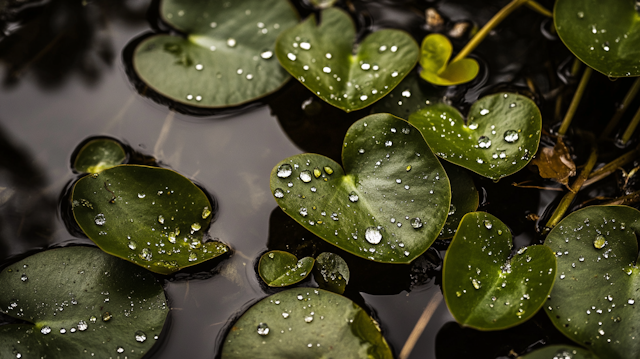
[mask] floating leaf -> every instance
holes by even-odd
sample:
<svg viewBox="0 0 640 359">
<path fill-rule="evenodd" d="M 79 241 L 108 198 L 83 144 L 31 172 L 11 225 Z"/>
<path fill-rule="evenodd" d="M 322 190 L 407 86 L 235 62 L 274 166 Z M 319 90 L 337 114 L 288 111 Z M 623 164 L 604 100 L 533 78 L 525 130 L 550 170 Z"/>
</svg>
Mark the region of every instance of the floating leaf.
<svg viewBox="0 0 640 359">
<path fill-rule="evenodd" d="M 556 143 L 553 148 L 547 147 L 542 148 L 535 159 L 531 163 L 537 166 L 541 177 L 552 179 L 564 185 L 568 185 L 569 178 L 576 175 L 576 167 L 571 157 L 571 154 L 559 136 Z"/>
<path fill-rule="evenodd" d="M 97 248 L 83 247 L 67 247 L 40 252 L 5 268 L 0 274 L 0 308 L 9 315 L 29 323 L 0 325 L 0 358 L 77 358 L 93 356 L 100 358 L 117 357 L 125 352 L 128 358 L 140 358 L 151 349 L 162 328 L 169 311 L 163 289 L 152 274 L 136 266 L 106 254 Z"/>
<path fill-rule="evenodd" d="M 343 294 L 349 281 L 350 275 L 349 267 L 342 257 L 336 254 L 328 252 L 323 252 L 316 258 L 316 262 L 314 266 L 314 277 L 321 288 L 325 289 L 338 294 Z"/>
<path fill-rule="evenodd" d="M 604 1 L 596 0 L 560 0 L 555 3 L 554 16 L 555 27 L 560 38 L 573 54 L 592 68 L 610 77 L 640 76 L 640 19 L 637 2 L 633 0 Z"/>
<path fill-rule="evenodd" d="M 221 359 L 272 358 L 367 358 L 392 359 L 393 355 L 376 322 L 365 313 L 359 306 L 343 296 L 319 289 L 305 288 L 297 288 L 284 291 L 263 299 L 244 313 L 231 329 L 224 341 Z"/>
<path fill-rule="evenodd" d="M 219 242 L 204 242 L 204 234 L 211 220 L 213 207 L 202 190 L 185 177 L 171 170 L 153 167 L 132 165 L 120 165 L 80 179 L 73 188 L 72 197 L 73 213 L 76 221 L 85 234 L 103 250 L 108 253 L 128 260 L 157 273 L 168 274 L 216 257 L 227 252 L 230 248 Z"/>
<path fill-rule="evenodd" d="M 387 114 L 376 114 L 364 118 L 354 123 L 345 136 L 342 156 L 345 169 L 329 158 L 314 154 L 301 154 L 282 161 L 272 169 L 270 184 L 272 192 L 279 206 L 290 216 L 314 234 L 346 251 L 371 260 L 388 263 L 408 263 L 422 254 L 434 242 L 446 219 L 450 203 L 450 187 L 446 173 L 418 131 L 406 121 Z"/>
<path fill-rule="evenodd" d="M 263 0 L 207 1 L 161 0 L 160 15 L 163 21 L 179 32 L 184 33 L 185 37 L 159 34 L 146 38 L 136 47 L 133 57 L 134 68 L 139 77 L 151 88 L 174 101 L 192 106 L 207 108 L 217 108 L 240 105 L 258 99 L 279 89 L 290 77 L 280 66 L 274 56 L 275 41 L 280 32 L 297 23 L 299 17 L 287 0 Z"/>
<path fill-rule="evenodd" d="M 450 206 L 447 219 L 438 239 L 445 239 L 453 237 L 457 230 L 458 226 L 464 215 L 477 210 L 479 203 L 479 194 L 472 179 L 464 169 L 449 163 L 445 162 L 443 166 L 450 180 L 451 190 L 452 193 Z"/>
<path fill-rule="evenodd" d="M 546 246 L 532 246 L 523 248 L 511 258 L 512 242 L 511 232 L 505 224 L 491 214 L 475 211 L 464 216 L 446 254 L 443 267 L 443 290 L 446 303 L 453 316 L 460 324 L 482 330 L 500 330 L 520 324 L 532 317 L 543 305 L 555 281 L 556 262 L 553 253 Z"/>
<path fill-rule="evenodd" d="M 281 33 L 276 45 L 276 54 L 282 66 L 292 75 L 324 101 L 347 112 L 357 110 L 368 106 L 385 96 L 407 75 L 417 62 L 419 53 L 418 46 L 410 35 L 400 30 L 387 29 L 374 32 L 359 43 L 355 52 L 353 42 L 356 36 L 354 23 L 345 11 L 335 8 L 321 11 L 321 22 L 319 26 L 313 15 L 297 26 Z"/>
<path fill-rule="evenodd" d="M 555 252 L 558 264 L 557 279 L 545 308 L 554 325 L 566 336 L 587 348 L 602 358 L 636 358 L 640 356 L 640 344 L 637 339 L 637 326 L 640 316 L 636 307 L 640 304 L 639 286 L 640 271 L 637 266 L 638 252 L 637 236 L 640 231 L 640 212 L 634 208 L 622 206 L 592 206 L 572 213 L 560 222 L 547 236 L 545 244 Z"/>
<path fill-rule="evenodd" d="M 313 268 L 315 262 L 313 258 L 307 257 L 298 260 L 295 255 L 282 251 L 275 250 L 266 253 L 261 256 L 258 267 L 259 275 L 266 284 L 271 287 L 282 287 L 298 283 L 307 277 Z"/>
<path fill-rule="evenodd" d="M 552 346 L 547 346 L 522 356 L 518 358 L 527 359 L 563 359 L 567 358 L 572 359 L 599 359 L 594 354 L 583 348 L 565 345 L 550 345 Z"/>
<path fill-rule="evenodd" d="M 397 86 L 386 96 L 372 106 L 372 113 L 389 113 L 404 119 L 408 119 L 411 114 L 433 103 L 441 102 L 445 93 L 444 88 L 434 86 L 423 80 L 419 76 L 415 71 L 413 71 L 403 79 L 401 83 Z"/>
<path fill-rule="evenodd" d="M 453 48 L 449 40 L 446 36 L 435 33 L 429 35 L 424 38 L 421 46 L 420 63 L 422 69 L 420 76 L 427 81 L 433 84 L 443 86 L 450 86 L 465 83 L 473 80 L 477 75 L 479 71 L 479 66 L 476 60 L 469 58 L 462 59 L 449 63 Z"/>
<path fill-rule="evenodd" d="M 309 1 L 315 8 L 320 9 L 325 9 L 331 7 L 335 4 L 337 0 L 309 0 Z"/>
<path fill-rule="evenodd" d="M 467 120 L 454 108 L 445 104 L 434 104 L 410 116 L 409 121 L 420 130 L 432 149 L 439 157 L 484 176 L 495 180 L 505 177 L 518 171 L 526 166 L 536 152 L 540 141 L 541 123 L 541 114 L 534 102 L 523 96 L 510 93 L 500 93 L 484 97 L 472 105 Z"/>
<path fill-rule="evenodd" d="M 118 165 L 124 162 L 126 158 L 126 154 L 120 143 L 112 139 L 106 138 L 100 138 L 89 141 L 80 148 L 75 158 L 73 167 L 77 172 L 96 173 L 108 168 Z"/>
</svg>

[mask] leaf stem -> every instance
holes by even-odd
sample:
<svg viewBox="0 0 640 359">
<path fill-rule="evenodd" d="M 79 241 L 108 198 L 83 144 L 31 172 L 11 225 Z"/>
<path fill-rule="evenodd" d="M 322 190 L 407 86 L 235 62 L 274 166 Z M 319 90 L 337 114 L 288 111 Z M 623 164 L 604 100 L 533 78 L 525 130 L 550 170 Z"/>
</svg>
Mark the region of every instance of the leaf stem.
<svg viewBox="0 0 640 359">
<path fill-rule="evenodd" d="M 587 67 L 584 71 L 581 80 L 570 105 L 564 118 L 560 128 L 558 131 L 558 136 L 564 136 L 570 125 L 588 83 L 590 77 L 592 73 L 592 67 Z"/>
<path fill-rule="evenodd" d="M 501 22 L 512 12 L 516 9 L 529 1 L 530 0 L 512 0 L 512 1 L 495 14 L 493 18 L 486 23 L 483 27 L 466 45 L 456 56 L 451 62 L 455 62 L 464 58 L 470 54 L 484 39 L 492 29 L 496 27 Z"/>
<path fill-rule="evenodd" d="M 547 9 L 537 2 L 532 0 L 526 3 L 526 5 L 531 9 L 543 15 L 548 17 L 553 18 L 553 13 Z"/>
<path fill-rule="evenodd" d="M 638 125 L 640 122 L 640 107 L 632 119 L 632 120 L 623 134 L 621 141 L 623 145 L 627 143 L 629 141 Z"/>
<path fill-rule="evenodd" d="M 607 126 L 600 136 L 598 140 L 603 140 L 609 137 L 611 133 L 618 124 L 620 119 L 627 109 L 630 104 L 637 94 L 640 89 L 640 77 L 636 78 L 636 79 L 624 98 L 622 103 L 617 109 Z"/>
<path fill-rule="evenodd" d="M 590 174 L 588 180 L 582 185 L 585 187 L 590 185 L 608 176 L 613 173 L 619 168 L 627 164 L 632 162 L 637 159 L 640 154 L 640 145 L 633 150 L 624 154 L 621 156 L 602 167 L 595 170 Z"/>
<path fill-rule="evenodd" d="M 617 198 L 605 203 L 602 204 L 604 205 L 629 205 L 634 204 L 640 202 L 640 191 L 636 191 L 628 195 Z"/>
<path fill-rule="evenodd" d="M 428 304 L 409 336 L 398 357 L 398 359 L 407 359 L 424 330 L 433 314 L 441 302 L 443 298 L 439 290 L 437 291 Z"/>
</svg>

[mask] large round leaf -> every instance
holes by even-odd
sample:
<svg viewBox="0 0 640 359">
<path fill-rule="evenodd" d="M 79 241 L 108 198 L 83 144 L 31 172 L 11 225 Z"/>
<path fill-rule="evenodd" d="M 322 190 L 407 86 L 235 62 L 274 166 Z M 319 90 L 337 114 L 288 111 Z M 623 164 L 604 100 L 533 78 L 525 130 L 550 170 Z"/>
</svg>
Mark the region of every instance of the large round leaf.
<svg viewBox="0 0 640 359">
<path fill-rule="evenodd" d="M 380 331 L 379 326 L 359 306 L 348 299 L 337 294 L 319 289 L 307 288 L 297 288 L 288 290 L 263 299 L 244 313 L 231 329 L 224 341 L 221 358 L 226 359 L 267 358 L 347 358 L 378 359 L 393 358 L 392 353 Z"/>
<path fill-rule="evenodd" d="M 13 324 L 0 326 L 0 358 L 83 358 L 87 357 L 106 358 L 124 356 L 131 358 L 141 358 L 153 345 L 162 328 L 169 311 L 162 287 L 150 273 L 143 269 L 104 253 L 97 248 L 81 247 L 69 247 L 41 252 L 6 267 L 0 274 L 0 308 L 9 315 L 29 322 L 24 324 Z"/>
<path fill-rule="evenodd" d="M 640 76 L 640 16 L 637 10 L 637 2 L 633 0 L 616 0 L 612 1 L 590 0 L 559 0 L 555 2 L 554 19 L 556 29 L 561 39 L 571 52 L 588 65 L 598 71 L 610 77 Z"/>
<path fill-rule="evenodd" d="M 439 235 L 439 239 L 447 239 L 452 237 L 456 232 L 460 222 L 466 214 L 477 210 L 479 203 L 479 194 L 471 177 L 464 169 L 450 163 L 444 162 L 443 166 L 450 180 L 451 190 L 452 194 L 450 206 L 447 219 L 443 228 Z"/>
<path fill-rule="evenodd" d="M 497 218 L 485 212 L 474 212 L 464 216 L 446 254 L 443 267 L 443 292 L 448 307 L 454 317 L 460 324 L 483 330 L 498 330 L 518 325 L 531 317 L 542 307 L 554 283 L 556 267 L 556 262 L 553 254 L 546 246 L 532 246 L 523 248 L 511 258 L 512 238 L 508 227 Z"/>
<path fill-rule="evenodd" d="M 410 35 L 400 30 L 385 29 L 373 33 L 360 42 L 354 52 L 355 26 L 349 15 L 340 9 L 331 8 L 321 12 L 320 26 L 313 15 L 296 27 L 283 32 L 276 43 L 276 54 L 283 67 L 292 75 L 322 99 L 332 105 L 349 112 L 369 106 L 389 93 L 409 72 L 415 65 L 419 56 L 418 46 Z"/>
<path fill-rule="evenodd" d="M 134 51 L 133 64 L 136 72 L 145 83 L 159 93 L 175 101 L 196 107 L 213 108 L 235 106 L 255 100 L 279 89 L 289 78 L 288 74 L 282 69 L 273 55 L 276 38 L 281 31 L 297 23 L 299 17 L 287 0 L 186 1 L 182 0 L 161 0 L 160 15 L 164 22 L 186 35 L 185 37 L 161 34 L 152 36 L 142 41 Z"/>
<path fill-rule="evenodd" d="M 407 263 L 424 253 L 437 237 L 446 219 L 450 203 L 450 186 L 446 173 L 418 131 L 406 121 L 387 114 L 375 114 L 355 122 L 345 137 L 342 157 L 345 169 L 329 158 L 314 154 L 303 154 L 291 157 L 277 164 L 272 171 L 270 185 L 278 204 L 285 212 L 310 231 L 330 243 L 358 256 L 385 263 Z"/>
<path fill-rule="evenodd" d="M 261 256 L 258 266 L 258 271 L 261 278 L 269 287 L 281 287 L 291 285 L 299 282 L 306 278 L 311 272 L 314 266 L 314 259 L 310 257 L 305 257 L 299 260 L 295 255 L 282 251 L 274 250 L 266 253 Z"/>
<path fill-rule="evenodd" d="M 426 107 L 410 116 L 409 121 L 420 130 L 434 152 L 440 157 L 489 178 L 496 180 L 514 173 L 525 167 L 536 152 L 539 144 L 541 132 L 541 114 L 534 102 L 523 96 L 510 93 L 499 93 L 484 97 L 473 104 L 466 119 L 454 108 L 445 104 L 437 104 Z"/>
<path fill-rule="evenodd" d="M 593 206 L 575 212 L 563 219 L 549 234 L 544 244 L 556 253 L 558 265 L 557 279 L 549 300 L 545 305 L 545 309 L 555 326 L 569 338 L 585 346 L 599 356 L 605 358 L 640 358 L 640 334 L 636 328 L 640 318 L 637 307 L 640 303 L 640 271 L 637 266 L 638 250 L 637 236 L 640 231 L 640 212 L 633 208 L 621 206 Z"/>
<path fill-rule="evenodd" d="M 567 358 L 574 359 L 598 359 L 594 354 L 582 348 L 572 346 L 564 345 L 551 345 L 539 349 L 518 358 L 525 359 L 563 359 Z"/>
<path fill-rule="evenodd" d="M 228 247 L 220 242 L 203 242 L 205 232 L 211 220 L 213 208 L 206 195 L 198 187 L 185 177 L 171 170 L 153 167 L 133 165 L 120 165 L 80 179 L 73 188 L 72 197 L 73 213 L 77 223 L 86 235 L 107 253 L 126 259 L 157 273 L 168 274 L 189 266 L 214 258 L 228 251 Z"/>
</svg>

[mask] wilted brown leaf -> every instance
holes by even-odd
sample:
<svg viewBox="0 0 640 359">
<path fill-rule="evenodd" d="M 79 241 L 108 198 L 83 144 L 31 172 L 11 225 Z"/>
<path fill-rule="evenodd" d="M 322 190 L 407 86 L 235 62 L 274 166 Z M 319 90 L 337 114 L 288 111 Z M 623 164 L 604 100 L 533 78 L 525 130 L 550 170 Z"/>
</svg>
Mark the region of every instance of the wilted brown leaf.
<svg viewBox="0 0 640 359">
<path fill-rule="evenodd" d="M 576 166 L 572 159 L 568 149 L 563 142 L 561 138 L 558 138 L 556 144 L 553 148 L 547 147 L 542 148 L 532 163 L 537 166 L 541 177 L 545 178 L 549 178 L 564 185 L 568 185 L 569 179 L 572 176 L 576 175 Z"/>
</svg>

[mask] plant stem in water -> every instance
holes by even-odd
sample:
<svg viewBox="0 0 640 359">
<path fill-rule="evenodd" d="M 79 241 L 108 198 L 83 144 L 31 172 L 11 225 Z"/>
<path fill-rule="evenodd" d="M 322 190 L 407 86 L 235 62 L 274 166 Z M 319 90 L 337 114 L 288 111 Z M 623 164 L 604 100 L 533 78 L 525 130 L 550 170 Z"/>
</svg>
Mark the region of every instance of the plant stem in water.
<svg viewBox="0 0 640 359">
<path fill-rule="evenodd" d="M 640 107 L 634 116 L 631 122 L 623 134 L 621 141 L 623 145 L 627 143 L 630 139 L 639 123 L 640 123 Z"/>
<path fill-rule="evenodd" d="M 590 185 L 608 176 L 613 173 L 619 168 L 627 164 L 632 162 L 637 159 L 640 154 L 640 145 L 633 150 L 624 154 L 621 156 L 602 167 L 597 169 L 590 174 L 588 180 L 582 186 L 585 187 Z"/>
<path fill-rule="evenodd" d="M 430 319 L 442 300 L 442 295 L 438 290 L 432 298 L 423 312 L 402 349 L 397 359 L 407 359 L 414 347 L 427 325 Z"/>
<path fill-rule="evenodd" d="M 640 191 L 636 191 L 628 195 L 621 197 L 615 199 L 605 203 L 602 204 L 605 205 L 631 205 L 640 202 Z"/>
<path fill-rule="evenodd" d="M 592 67 L 587 67 L 583 73 L 581 80 L 567 112 L 564 118 L 560 128 L 558 131 L 558 136 L 564 136 L 570 125 L 587 85 L 592 72 Z"/>
<path fill-rule="evenodd" d="M 600 136 L 598 140 L 603 140 L 609 137 L 611 133 L 618 124 L 620 119 L 627 109 L 631 102 L 635 97 L 640 89 L 640 76 L 634 82 L 623 100 L 622 104 L 617 108 L 615 114 L 611 119 L 607 126 Z"/>
<path fill-rule="evenodd" d="M 553 13 L 535 1 L 531 0 L 525 4 L 531 9 L 543 15 L 548 17 L 553 18 Z"/>
</svg>

